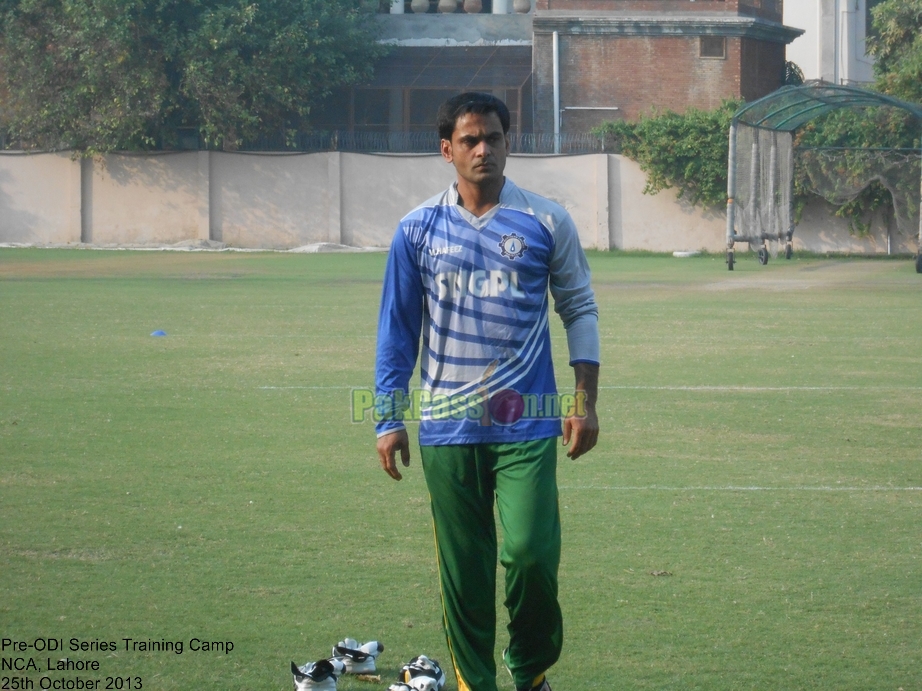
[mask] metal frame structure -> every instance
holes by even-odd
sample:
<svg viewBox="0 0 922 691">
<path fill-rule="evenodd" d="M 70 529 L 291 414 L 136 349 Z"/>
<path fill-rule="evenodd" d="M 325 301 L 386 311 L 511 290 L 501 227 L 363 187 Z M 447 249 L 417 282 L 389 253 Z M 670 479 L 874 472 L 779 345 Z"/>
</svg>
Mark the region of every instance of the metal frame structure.
<svg viewBox="0 0 922 691">
<path fill-rule="evenodd" d="M 922 105 L 906 102 L 875 91 L 842 85 L 835 85 L 820 81 L 812 81 L 796 87 L 784 87 L 763 98 L 746 105 L 736 112 L 732 118 L 729 137 L 727 224 L 727 263 L 729 271 L 734 269 L 734 242 L 749 242 L 750 238 L 735 234 L 735 217 L 737 133 L 739 125 L 791 133 L 811 120 L 838 109 L 888 106 L 901 109 L 911 114 L 922 124 Z M 916 270 L 922 274 L 922 199 L 920 199 L 919 228 L 916 262 Z M 790 257 L 792 228 L 788 230 L 786 256 Z M 760 251 L 760 263 L 767 263 L 767 250 L 763 247 Z M 920 191 L 922 191 L 922 173 L 920 173 Z"/>
</svg>

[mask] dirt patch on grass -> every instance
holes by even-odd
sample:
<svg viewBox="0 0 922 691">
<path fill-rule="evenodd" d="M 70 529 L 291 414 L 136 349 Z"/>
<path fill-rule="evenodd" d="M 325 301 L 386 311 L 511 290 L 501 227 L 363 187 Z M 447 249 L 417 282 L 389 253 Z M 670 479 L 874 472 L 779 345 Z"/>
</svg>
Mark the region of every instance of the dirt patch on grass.
<svg viewBox="0 0 922 691">
<path fill-rule="evenodd" d="M 899 274 L 906 266 L 901 262 L 846 260 L 834 261 L 820 260 L 804 264 L 785 264 L 775 267 L 771 265 L 744 271 L 726 272 L 724 279 L 704 284 L 702 288 L 708 291 L 720 291 L 757 290 L 769 292 L 789 292 L 836 286 L 854 286 L 878 280 L 882 276 Z"/>
</svg>

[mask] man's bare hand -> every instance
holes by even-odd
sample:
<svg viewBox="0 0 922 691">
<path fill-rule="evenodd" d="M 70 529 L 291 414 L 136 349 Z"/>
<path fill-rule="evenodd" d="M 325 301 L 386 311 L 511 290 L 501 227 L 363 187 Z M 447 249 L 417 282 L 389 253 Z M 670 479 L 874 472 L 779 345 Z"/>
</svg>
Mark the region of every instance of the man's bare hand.
<svg viewBox="0 0 922 691">
<path fill-rule="evenodd" d="M 597 398 L 599 371 L 599 366 L 591 363 L 576 363 L 574 367 L 576 382 L 576 398 L 583 401 L 584 409 L 578 405 L 574 415 L 564 418 L 563 445 L 571 445 L 567 455 L 570 459 L 576 459 L 589 451 L 597 445 L 599 434 L 599 423 L 595 408 Z"/>
<path fill-rule="evenodd" d="M 570 459 L 576 459 L 589 451 L 597 445 L 599 434 L 599 424 L 597 415 L 593 407 L 587 407 L 586 416 L 572 416 L 565 418 L 563 429 L 563 445 L 571 445 L 567 455 Z"/>
<path fill-rule="evenodd" d="M 378 438 L 377 443 L 377 451 L 381 465 L 384 471 L 395 480 L 401 480 L 402 476 L 396 465 L 396 452 L 400 451 L 401 462 L 404 467 L 410 467 L 410 449 L 409 438 L 406 430 L 402 429 Z"/>
</svg>

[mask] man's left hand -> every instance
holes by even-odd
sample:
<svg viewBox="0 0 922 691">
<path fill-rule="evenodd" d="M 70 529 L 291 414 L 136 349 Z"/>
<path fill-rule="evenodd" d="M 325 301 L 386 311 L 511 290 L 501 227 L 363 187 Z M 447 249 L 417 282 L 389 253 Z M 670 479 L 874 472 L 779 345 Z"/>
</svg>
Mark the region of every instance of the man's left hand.
<svg viewBox="0 0 922 691">
<path fill-rule="evenodd" d="M 586 415 L 582 416 L 572 416 L 565 418 L 563 428 L 563 446 L 571 445 L 567 455 L 571 459 L 578 458 L 596 446 L 599 435 L 599 422 L 594 407 L 587 406 Z"/>
<path fill-rule="evenodd" d="M 596 446 L 599 435 L 599 421 L 595 408 L 597 399 L 599 372 L 599 366 L 595 364 L 582 362 L 574 365 L 577 400 L 582 401 L 582 405 L 577 405 L 572 414 L 564 419 L 563 432 L 563 446 L 571 445 L 567 455 L 571 459 L 578 458 Z"/>
</svg>

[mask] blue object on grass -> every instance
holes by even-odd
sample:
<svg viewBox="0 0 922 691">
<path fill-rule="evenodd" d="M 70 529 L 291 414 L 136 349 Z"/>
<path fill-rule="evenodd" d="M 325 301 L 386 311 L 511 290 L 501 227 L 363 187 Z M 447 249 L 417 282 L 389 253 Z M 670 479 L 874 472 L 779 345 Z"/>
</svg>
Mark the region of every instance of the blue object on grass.
<svg viewBox="0 0 922 691">
<path fill-rule="evenodd" d="M 152 331 L 151 336 L 156 337 L 163 337 L 167 335 L 165 331 L 161 330 L 157 330 L 153 332 Z"/>
</svg>

